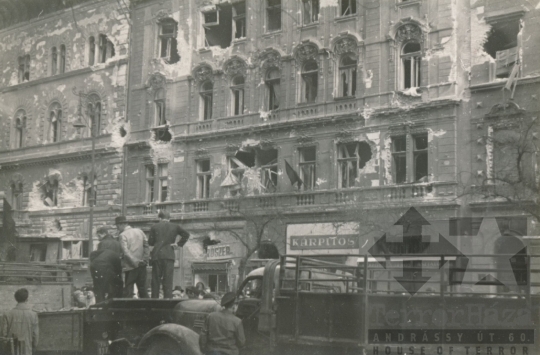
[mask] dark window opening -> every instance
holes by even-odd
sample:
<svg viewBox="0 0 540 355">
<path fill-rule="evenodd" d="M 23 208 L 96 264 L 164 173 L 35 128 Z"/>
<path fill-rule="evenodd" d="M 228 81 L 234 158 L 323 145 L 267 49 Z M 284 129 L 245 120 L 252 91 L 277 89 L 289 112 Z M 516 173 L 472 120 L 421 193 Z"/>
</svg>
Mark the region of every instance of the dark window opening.
<svg viewBox="0 0 540 355">
<path fill-rule="evenodd" d="M 18 75 L 19 83 L 21 83 L 25 81 L 29 81 L 30 75 L 30 58 L 29 54 L 24 56 L 18 58 L 18 63 L 19 67 L 18 70 Z"/>
<path fill-rule="evenodd" d="M 82 241 L 62 241 L 62 259 L 66 260 L 73 259 L 81 259 L 89 257 L 89 246 L 88 241 Z"/>
<path fill-rule="evenodd" d="M 46 243 L 40 243 L 38 244 L 30 244 L 30 253 L 29 258 L 31 262 L 42 262 L 46 261 L 47 245 Z"/>
<path fill-rule="evenodd" d="M 356 92 L 357 63 L 357 61 L 349 54 L 345 54 L 341 60 L 339 70 L 339 79 L 340 83 L 339 88 L 339 96 L 342 97 L 355 96 Z"/>
<path fill-rule="evenodd" d="M 62 118 L 62 110 L 59 104 L 57 103 L 52 106 L 49 114 L 50 124 L 50 136 L 51 142 L 58 142 L 61 140 Z"/>
<path fill-rule="evenodd" d="M 11 198 L 12 209 L 16 211 L 22 209 L 23 186 L 23 185 L 22 181 L 17 183 L 12 183 L 11 186 L 11 192 L 12 200 Z"/>
<path fill-rule="evenodd" d="M 339 181 L 338 179 L 339 188 L 348 188 L 353 187 L 357 184 L 357 180 L 359 176 L 359 169 L 364 168 L 366 164 L 372 157 L 371 148 L 367 142 L 352 142 L 350 143 L 342 144 L 338 146 Z"/>
<path fill-rule="evenodd" d="M 95 137 L 99 136 L 101 132 L 100 133 L 101 126 L 100 128 L 101 120 L 101 102 L 100 97 L 94 94 L 88 97 L 87 115 L 90 121 L 91 129 L 91 134 Z"/>
<path fill-rule="evenodd" d="M 409 42 L 404 45 L 402 51 L 401 60 L 402 58 L 402 88 L 407 89 L 413 87 L 419 87 L 420 85 L 421 75 L 420 71 L 421 67 L 421 47 L 419 43 L 415 42 Z"/>
<path fill-rule="evenodd" d="M 507 78 L 518 59 L 518 34 L 520 30 L 519 19 L 493 23 L 484 46 L 484 50 L 492 57 L 496 59 L 496 77 L 501 78 Z"/>
<path fill-rule="evenodd" d="M 203 25 L 205 32 L 205 46 L 209 47 L 212 46 L 220 46 L 221 48 L 225 48 L 229 47 L 233 38 L 233 8 L 231 4 L 224 3 L 224 4 L 217 5 L 217 9 L 213 11 L 203 13 L 204 21 Z M 236 38 L 236 32 L 234 32 L 234 37 Z"/>
<path fill-rule="evenodd" d="M 246 5 L 245 1 L 244 1 L 233 4 L 233 10 L 234 38 L 237 39 L 246 37 Z"/>
<path fill-rule="evenodd" d="M 282 9 L 281 0 L 266 0 L 266 28 L 267 32 L 276 31 L 281 29 L 281 13 Z"/>
<path fill-rule="evenodd" d="M 89 44 L 88 61 L 88 65 L 92 66 L 95 62 L 95 54 L 96 50 L 95 46 L 96 46 L 95 42 L 95 38 L 92 36 L 90 37 L 89 38 Z"/>
<path fill-rule="evenodd" d="M 428 140 L 427 133 L 422 134 L 413 136 L 414 148 L 413 154 L 414 164 L 414 175 L 415 173 L 414 181 L 419 182 L 426 182 L 428 175 Z"/>
<path fill-rule="evenodd" d="M 16 135 L 15 140 L 15 148 L 21 148 L 25 145 L 26 133 L 26 128 L 27 121 L 26 116 L 24 111 L 20 111 L 16 114 L 15 127 L 15 131 Z"/>
<path fill-rule="evenodd" d="M 341 0 L 340 13 L 341 16 L 345 16 L 349 15 L 356 14 L 356 0 Z"/>
<path fill-rule="evenodd" d="M 93 187 L 91 186 L 92 184 L 90 181 L 90 176 L 85 175 L 84 177 L 83 175 L 83 187 L 82 202 L 82 206 L 96 206 L 97 196 L 97 180 L 95 176 L 94 175 Z"/>
<path fill-rule="evenodd" d="M 58 206 L 58 200 L 59 184 L 58 180 L 49 180 L 41 186 L 41 195 L 44 205 L 49 207 Z"/>
<path fill-rule="evenodd" d="M 160 202 L 164 202 L 167 200 L 168 192 L 168 166 L 167 162 L 162 164 L 158 164 L 158 194 L 159 194 L 158 198 Z"/>
<path fill-rule="evenodd" d="M 304 64 L 302 74 L 303 86 L 303 90 L 302 101 L 308 103 L 312 103 L 316 101 L 318 88 L 318 64 L 314 60 L 310 60 Z"/>
<path fill-rule="evenodd" d="M 316 147 L 305 147 L 299 149 L 300 157 L 299 168 L 300 166 L 300 176 L 303 182 L 302 187 L 303 191 L 313 190 L 315 189 L 316 179 Z"/>
<path fill-rule="evenodd" d="M 201 199 L 205 199 L 210 197 L 210 181 L 212 176 L 210 162 L 209 158 L 204 160 L 197 161 L 197 198 Z"/>
<path fill-rule="evenodd" d="M 153 165 L 147 165 L 146 168 L 146 202 L 151 203 L 149 202 L 154 202 L 154 195 L 155 173 L 155 166 Z"/>
<path fill-rule="evenodd" d="M 100 63 L 104 63 L 110 58 L 115 56 L 115 51 L 113 43 L 109 40 L 107 36 L 103 34 L 99 34 L 99 61 Z"/>
<path fill-rule="evenodd" d="M 392 137 L 392 156 L 393 160 L 394 180 L 395 183 L 406 183 L 407 179 L 406 148 L 406 136 L 399 136 L 395 137 Z"/>
<path fill-rule="evenodd" d="M 58 54 L 57 49 L 56 47 L 52 47 L 51 52 L 51 75 L 55 75 L 57 74 L 58 64 Z"/>
<path fill-rule="evenodd" d="M 308 24 L 316 22 L 318 22 L 319 10 L 319 0 L 302 0 L 303 4 L 303 22 L 304 24 Z"/>
<path fill-rule="evenodd" d="M 228 282 L 227 275 L 225 274 L 209 274 L 208 277 L 208 285 L 210 289 L 211 292 L 218 293 L 222 293 L 227 292 L 228 288 Z"/>
<path fill-rule="evenodd" d="M 165 92 L 163 89 L 160 89 L 155 93 L 154 98 L 154 116 L 155 126 L 158 127 L 166 125 L 167 123 L 166 119 Z"/>
<path fill-rule="evenodd" d="M 267 104 L 267 108 L 269 111 L 278 109 L 280 104 L 279 100 L 280 88 L 280 71 L 276 68 L 271 68 L 266 74 L 266 78 L 265 82 L 267 99 L 266 100 Z"/>
<path fill-rule="evenodd" d="M 278 178 L 278 149 L 269 149 L 267 150 L 257 150 L 257 164 L 261 169 L 261 183 L 265 190 L 265 192 L 274 192 L 277 190 Z"/>
<path fill-rule="evenodd" d="M 212 119 L 213 94 L 213 82 L 207 81 L 201 85 L 200 98 L 201 96 L 201 111 L 203 120 L 207 120 Z"/>
<path fill-rule="evenodd" d="M 181 59 L 178 53 L 177 42 L 177 34 L 178 26 L 177 22 L 171 19 L 165 19 L 160 22 L 159 35 L 159 46 L 160 57 L 164 60 L 169 64 L 177 63 Z"/>
<path fill-rule="evenodd" d="M 59 67 L 59 73 L 63 73 L 65 72 L 66 62 L 66 49 L 65 45 L 62 44 L 60 47 Z"/>
<path fill-rule="evenodd" d="M 233 109 L 232 111 L 233 115 L 240 115 L 244 114 L 244 84 L 245 80 L 243 76 L 237 76 L 233 79 L 231 88 L 232 96 L 232 101 Z"/>
</svg>

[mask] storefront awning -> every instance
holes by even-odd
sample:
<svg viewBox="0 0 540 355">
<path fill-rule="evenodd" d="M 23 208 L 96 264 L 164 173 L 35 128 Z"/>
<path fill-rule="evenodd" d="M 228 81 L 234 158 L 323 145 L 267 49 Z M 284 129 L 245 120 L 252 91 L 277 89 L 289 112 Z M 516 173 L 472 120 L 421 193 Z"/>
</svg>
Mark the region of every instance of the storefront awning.
<svg viewBox="0 0 540 355">
<path fill-rule="evenodd" d="M 192 269 L 194 273 L 198 273 L 219 272 L 227 272 L 229 267 L 230 261 L 221 261 L 217 262 L 193 262 L 192 265 Z"/>
</svg>

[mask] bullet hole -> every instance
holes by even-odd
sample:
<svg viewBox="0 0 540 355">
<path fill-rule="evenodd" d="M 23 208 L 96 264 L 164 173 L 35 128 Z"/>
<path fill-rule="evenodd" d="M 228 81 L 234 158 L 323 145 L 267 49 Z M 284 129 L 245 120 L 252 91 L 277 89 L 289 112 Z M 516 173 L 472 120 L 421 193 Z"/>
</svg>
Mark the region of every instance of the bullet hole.
<svg viewBox="0 0 540 355">
<path fill-rule="evenodd" d="M 125 137 L 127 134 L 127 132 L 123 126 L 119 128 L 119 133 L 121 137 Z"/>
</svg>

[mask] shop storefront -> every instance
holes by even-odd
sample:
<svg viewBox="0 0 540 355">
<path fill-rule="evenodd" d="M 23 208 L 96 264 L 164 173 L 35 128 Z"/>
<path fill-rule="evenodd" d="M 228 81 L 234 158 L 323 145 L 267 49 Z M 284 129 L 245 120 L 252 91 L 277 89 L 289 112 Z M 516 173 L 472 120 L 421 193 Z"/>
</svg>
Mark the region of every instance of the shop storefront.
<svg viewBox="0 0 540 355">
<path fill-rule="evenodd" d="M 205 289 L 209 288 L 211 292 L 222 294 L 236 288 L 238 281 L 238 262 L 235 261 L 235 248 L 229 244 L 219 244 L 217 245 L 208 246 L 206 256 L 206 260 L 202 261 L 192 261 L 191 266 L 193 277 L 193 285 Z"/>
</svg>

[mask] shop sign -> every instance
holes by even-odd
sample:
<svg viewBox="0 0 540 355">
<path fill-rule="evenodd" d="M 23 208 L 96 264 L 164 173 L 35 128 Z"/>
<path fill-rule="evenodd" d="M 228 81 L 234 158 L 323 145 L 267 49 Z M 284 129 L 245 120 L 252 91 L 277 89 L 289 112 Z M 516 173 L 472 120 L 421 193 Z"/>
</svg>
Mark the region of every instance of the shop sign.
<svg viewBox="0 0 540 355">
<path fill-rule="evenodd" d="M 315 236 L 311 235 L 293 236 L 290 237 L 290 250 L 303 250 L 336 249 L 359 249 L 359 240 L 357 234 L 350 234 L 348 235 L 319 235 Z"/>
<path fill-rule="evenodd" d="M 361 238 L 358 232 L 358 224 L 351 222 L 344 222 L 342 223 L 312 223 L 296 224 L 292 223 L 287 225 L 287 254 L 292 255 L 349 254 L 358 254 L 360 249 L 364 247 L 366 243 L 365 238 Z"/>
<path fill-rule="evenodd" d="M 224 244 L 226 245 L 216 245 L 208 246 L 207 253 L 207 258 L 208 260 L 217 259 L 222 259 L 232 257 L 232 253 L 230 245 Z"/>
</svg>

